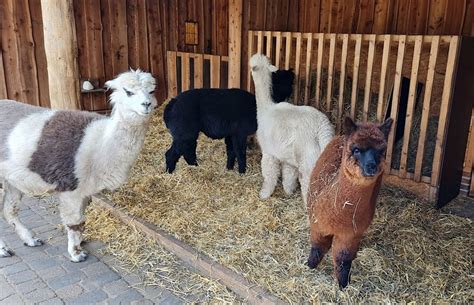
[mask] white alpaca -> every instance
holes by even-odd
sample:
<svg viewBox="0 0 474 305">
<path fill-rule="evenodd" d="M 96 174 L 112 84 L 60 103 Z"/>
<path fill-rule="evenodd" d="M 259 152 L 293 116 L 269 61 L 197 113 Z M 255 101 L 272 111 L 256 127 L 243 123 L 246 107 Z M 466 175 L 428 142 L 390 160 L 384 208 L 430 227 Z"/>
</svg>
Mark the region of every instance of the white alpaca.
<svg viewBox="0 0 474 305">
<path fill-rule="evenodd" d="M 260 199 L 266 199 L 272 195 L 278 181 L 281 166 L 283 189 L 288 194 L 292 194 L 297 186 L 297 178 L 299 178 L 303 200 L 306 204 L 306 196 L 311 172 L 317 160 L 325 147 L 334 137 L 334 128 L 327 117 L 321 112 L 311 106 L 298 106 L 285 102 L 277 104 L 273 103 L 271 97 L 272 87 L 271 76 L 277 69 L 266 56 L 259 54 L 254 54 L 250 60 L 250 66 L 255 87 L 257 106 L 257 119 L 258 125 L 257 136 L 262 152 L 261 168 L 264 180 L 260 195 Z"/>
<path fill-rule="evenodd" d="M 113 90 L 110 101 L 113 106 L 112 116 L 108 117 L 84 111 L 60 111 L 31 106 L 8 100 L 0 100 L 0 180 L 4 180 L 4 192 L 3 205 L 4 215 L 8 223 L 12 225 L 21 239 L 29 246 L 38 246 L 42 244 L 18 219 L 16 205 L 20 202 L 22 195 L 36 196 L 51 193 L 57 194 L 60 200 L 60 213 L 68 235 L 68 250 L 72 261 L 79 262 L 87 259 L 87 253 L 81 248 L 82 236 L 84 229 L 84 210 L 91 196 L 105 189 L 113 190 L 125 182 L 143 144 L 150 115 L 157 103 L 153 93 L 155 86 L 155 80 L 150 73 L 134 70 L 121 74 L 111 81 L 106 82 L 106 86 Z M 0 238 L 0 256 L 9 256 L 13 253 Z"/>
</svg>

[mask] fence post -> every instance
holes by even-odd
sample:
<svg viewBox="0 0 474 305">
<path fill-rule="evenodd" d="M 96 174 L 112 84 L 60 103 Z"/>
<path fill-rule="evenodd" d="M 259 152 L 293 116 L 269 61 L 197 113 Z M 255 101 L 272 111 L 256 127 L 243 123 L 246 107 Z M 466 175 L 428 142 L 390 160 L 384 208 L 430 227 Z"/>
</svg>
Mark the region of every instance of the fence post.
<svg viewBox="0 0 474 305">
<path fill-rule="evenodd" d="M 229 0 L 229 46 L 228 50 L 229 55 L 228 74 L 228 88 L 241 88 L 241 50 L 242 28 L 242 11 L 243 7 L 242 0 Z"/>
</svg>

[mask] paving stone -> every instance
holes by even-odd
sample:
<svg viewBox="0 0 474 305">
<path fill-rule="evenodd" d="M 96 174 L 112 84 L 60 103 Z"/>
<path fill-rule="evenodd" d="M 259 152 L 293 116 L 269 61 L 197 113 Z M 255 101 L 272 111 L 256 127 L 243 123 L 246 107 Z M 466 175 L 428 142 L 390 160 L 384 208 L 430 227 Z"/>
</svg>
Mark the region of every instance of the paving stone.
<svg viewBox="0 0 474 305">
<path fill-rule="evenodd" d="M 26 270 L 8 276 L 8 278 L 9 282 L 15 285 L 28 281 L 32 279 L 37 278 L 37 275 L 31 270 Z"/>
<path fill-rule="evenodd" d="M 24 296 L 27 300 L 32 302 L 35 303 L 46 301 L 55 297 L 56 297 L 56 294 L 50 289 L 46 287 L 44 288 L 37 289 L 29 293 Z"/>
<path fill-rule="evenodd" d="M 26 304 L 20 297 L 20 296 L 14 294 L 10 296 L 5 299 L 1 300 L 1 304 L 4 305 L 13 305 Z"/>
<path fill-rule="evenodd" d="M 44 251 L 50 256 L 54 256 L 61 255 L 64 253 L 62 252 L 67 252 L 67 248 L 62 245 L 49 245 Z"/>
<path fill-rule="evenodd" d="M 83 268 L 81 268 L 84 273 L 89 277 L 94 277 L 110 270 L 110 268 L 104 263 L 100 261 L 99 261 L 97 262 L 96 262 Z"/>
<path fill-rule="evenodd" d="M 71 299 L 79 296 L 84 290 L 79 284 L 74 284 L 56 290 L 56 295 L 62 299 Z"/>
<path fill-rule="evenodd" d="M 103 286 L 103 290 L 110 296 L 116 296 L 122 293 L 126 290 L 130 288 L 128 283 L 123 280 L 124 279 L 121 279 L 114 281 Z"/>
<path fill-rule="evenodd" d="M 40 302 L 39 305 L 60 305 L 65 304 L 62 300 L 56 297 L 57 298 L 53 298 L 43 302 Z"/>
<path fill-rule="evenodd" d="M 131 302 L 131 305 L 153 305 L 157 303 L 150 301 L 152 300 L 147 299 L 144 299 L 140 300 L 136 300 Z"/>
<path fill-rule="evenodd" d="M 99 287 L 103 286 L 103 285 L 116 280 L 120 279 L 120 276 L 116 273 L 110 270 L 99 275 L 96 275 L 90 278 L 89 280 L 93 283 Z"/>
<path fill-rule="evenodd" d="M 73 271 L 82 270 L 88 266 L 93 264 L 99 261 L 94 255 L 89 255 L 86 261 L 81 262 L 77 263 L 70 261 L 69 254 L 67 254 L 66 260 L 62 265 L 63 268 L 68 271 Z"/>
<path fill-rule="evenodd" d="M 133 301 L 143 300 L 143 295 L 141 294 L 137 291 L 133 289 L 129 289 L 124 292 L 111 300 L 107 303 L 112 304 L 129 304 Z"/>
<path fill-rule="evenodd" d="M 167 296 L 160 300 L 159 303 L 159 304 L 176 305 L 181 305 L 185 303 L 183 300 L 172 294 L 168 292 L 166 292 L 166 294 Z M 195 303 L 194 301 L 193 303 Z"/>
<path fill-rule="evenodd" d="M 48 280 L 48 285 L 53 289 L 57 289 L 62 288 L 81 281 L 81 280 L 84 275 L 82 272 L 78 271 L 73 273 L 68 273 L 62 276 L 53 278 Z"/>
<path fill-rule="evenodd" d="M 53 267 L 41 270 L 38 270 L 37 273 L 42 279 L 46 280 L 62 276 L 66 274 L 66 271 L 60 266 L 55 266 Z"/>
<path fill-rule="evenodd" d="M 107 299 L 107 294 L 101 290 L 95 290 L 84 293 L 77 297 L 68 301 L 67 303 L 72 305 L 76 304 L 78 305 L 98 303 Z"/>
<path fill-rule="evenodd" d="M 28 264 L 33 270 L 37 271 L 51 268 L 57 265 L 57 262 L 49 257 L 48 258 L 33 260 L 28 262 Z"/>
<path fill-rule="evenodd" d="M 20 284 L 16 286 L 17 291 L 21 293 L 21 294 L 25 294 L 35 290 L 47 287 L 46 283 L 42 280 L 40 278 L 36 278 L 31 280 Z"/>
<path fill-rule="evenodd" d="M 2 273 L 5 275 L 11 275 L 29 269 L 28 265 L 23 262 L 18 262 L 18 263 L 11 265 L 8 266 L 4 268 L 0 269 L 0 273 Z"/>
<path fill-rule="evenodd" d="M 22 261 L 20 257 L 13 255 L 15 256 L 9 257 L 2 257 L 0 260 L 0 268 L 4 268 L 4 267 L 18 263 Z"/>
<path fill-rule="evenodd" d="M 0 300 L 4 299 L 11 295 L 15 293 L 15 289 L 2 277 L 0 277 Z"/>
</svg>

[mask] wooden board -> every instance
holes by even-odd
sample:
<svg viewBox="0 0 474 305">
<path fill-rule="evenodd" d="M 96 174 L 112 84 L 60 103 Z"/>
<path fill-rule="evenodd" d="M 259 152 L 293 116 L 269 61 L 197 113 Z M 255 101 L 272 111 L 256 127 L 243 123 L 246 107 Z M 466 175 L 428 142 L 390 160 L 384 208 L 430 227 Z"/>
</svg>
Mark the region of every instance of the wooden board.
<svg viewBox="0 0 474 305">
<path fill-rule="evenodd" d="M 358 34 L 357 36 L 356 34 L 356 40 L 355 51 L 353 68 L 352 81 L 351 102 L 351 116 L 354 120 L 355 118 L 356 105 L 357 97 L 358 84 L 360 59 L 362 40 L 362 35 Z"/>
<path fill-rule="evenodd" d="M 186 264 L 190 266 L 206 277 L 216 280 L 223 284 L 238 295 L 241 298 L 250 304 L 284 304 L 284 302 L 262 288 L 248 281 L 243 277 L 228 268 L 221 265 L 202 253 L 199 252 L 183 242 L 178 240 L 155 226 L 139 218 L 129 216 L 117 208 L 114 203 L 102 195 L 93 196 L 93 202 L 101 208 L 108 211 L 127 225 L 131 225 L 157 242 L 167 250 L 174 254 Z"/>
<path fill-rule="evenodd" d="M 365 86 L 364 94 L 363 117 L 363 121 L 366 122 L 368 117 L 369 105 L 371 92 L 372 72 L 374 60 L 375 45 L 375 41 L 376 35 L 370 35 L 368 54 L 367 63 L 367 68 Z"/>
</svg>

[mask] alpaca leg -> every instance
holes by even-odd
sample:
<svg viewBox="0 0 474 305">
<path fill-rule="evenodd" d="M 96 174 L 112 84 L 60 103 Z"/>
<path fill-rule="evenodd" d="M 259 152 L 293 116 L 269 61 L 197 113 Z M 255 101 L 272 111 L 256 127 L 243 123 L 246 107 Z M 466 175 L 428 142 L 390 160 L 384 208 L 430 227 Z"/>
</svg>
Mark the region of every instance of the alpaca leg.
<svg viewBox="0 0 474 305">
<path fill-rule="evenodd" d="M 307 199 L 309 186 L 310 180 L 310 173 L 312 173 L 307 171 L 303 173 L 300 173 L 299 176 L 299 180 L 301 188 L 301 194 L 304 202 L 305 208 L 307 205 Z"/>
<path fill-rule="evenodd" d="M 273 193 L 277 183 L 280 171 L 280 165 L 279 160 L 272 156 L 267 154 L 263 154 L 261 164 L 262 174 L 264 179 L 261 191 L 260 192 L 260 198 L 265 199 L 269 198 Z"/>
<path fill-rule="evenodd" d="M 166 160 L 166 170 L 168 173 L 172 173 L 175 169 L 176 168 L 176 164 L 178 161 L 181 155 L 179 153 L 176 146 L 176 142 L 175 144 L 174 140 L 171 146 L 165 154 Z"/>
<path fill-rule="evenodd" d="M 333 237 L 331 236 L 323 236 L 313 231 L 311 227 L 311 249 L 307 264 L 312 269 L 316 268 L 323 258 L 324 256 L 330 249 Z"/>
<path fill-rule="evenodd" d="M 8 223 L 13 226 L 16 232 L 20 238 L 24 243 L 27 246 L 33 247 L 42 245 L 43 243 L 40 239 L 34 238 L 34 234 L 21 223 L 18 217 L 18 211 L 17 206 L 20 202 L 22 197 L 22 193 L 8 182 L 6 180 L 4 183 L 4 196 L 3 201 L 4 205 L 3 210 L 5 218 Z"/>
<path fill-rule="evenodd" d="M 197 141 L 195 139 L 194 141 L 190 140 L 182 144 L 183 146 L 183 154 L 184 158 L 188 165 L 191 165 L 198 166 L 196 152 L 197 145 Z"/>
<path fill-rule="evenodd" d="M 232 139 L 233 144 L 234 152 L 237 158 L 238 164 L 239 169 L 238 170 L 240 174 L 241 174 L 245 173 L 246 169 L 246 151 L 247 145 L 246 140 L 247 142 L 246 136 L 233 136 Z"/>
<path fill-rule="evenodd" d="M 6 246 L 6 245 L 2 239 L 0 239 L 0 257 L 9 257 L 13 255 L 14 254 L 12 250 Z"/>
<path fill-rule="evenodd" d="M 88 202 L 88 198 L 81 198 L 70 193 L 62 193 L 60 196 L 60 207 L 59 207 L 62 220 L 67 232 L 68 240 L 68 251 L 71 257 L 71 261 L 76 262 L 80 262 L 86 260 L 88 253 L 81 248 L 82 238 L 82 234 L 85 228 L 85 222 L 84 211 Z"/>
<path fill-rule="evenodd" d="M 297 185 L 298 172 L 297 168 L 287 163 L 283 163 L 282 166 L 282 182 L 285 193 L 289 195 L 292 195 Z"/>
<path fill-rule="evenodd" d="M 226 167 L 229 171 L 230 170 L 234 168 L 236 156 L 234 150 L 231 136 L 226 136 L 228 137 L 225 137 L 226 150 L 227 154 L 227 163 Z"/>
<path fill-rule="evenodd" d="M 333 252 L 333 261 L 336 277 L 338 281 L 340 288 L 345 288 L 349 284 L 350 280 L 350 271 L 352 263 L 356 256 L 359 246 L 360 238 L 355 238 L 351 239 L 345 238 L 344 239 L 336 237 L 334 241 L 332 252 Z"/>
</svg>

